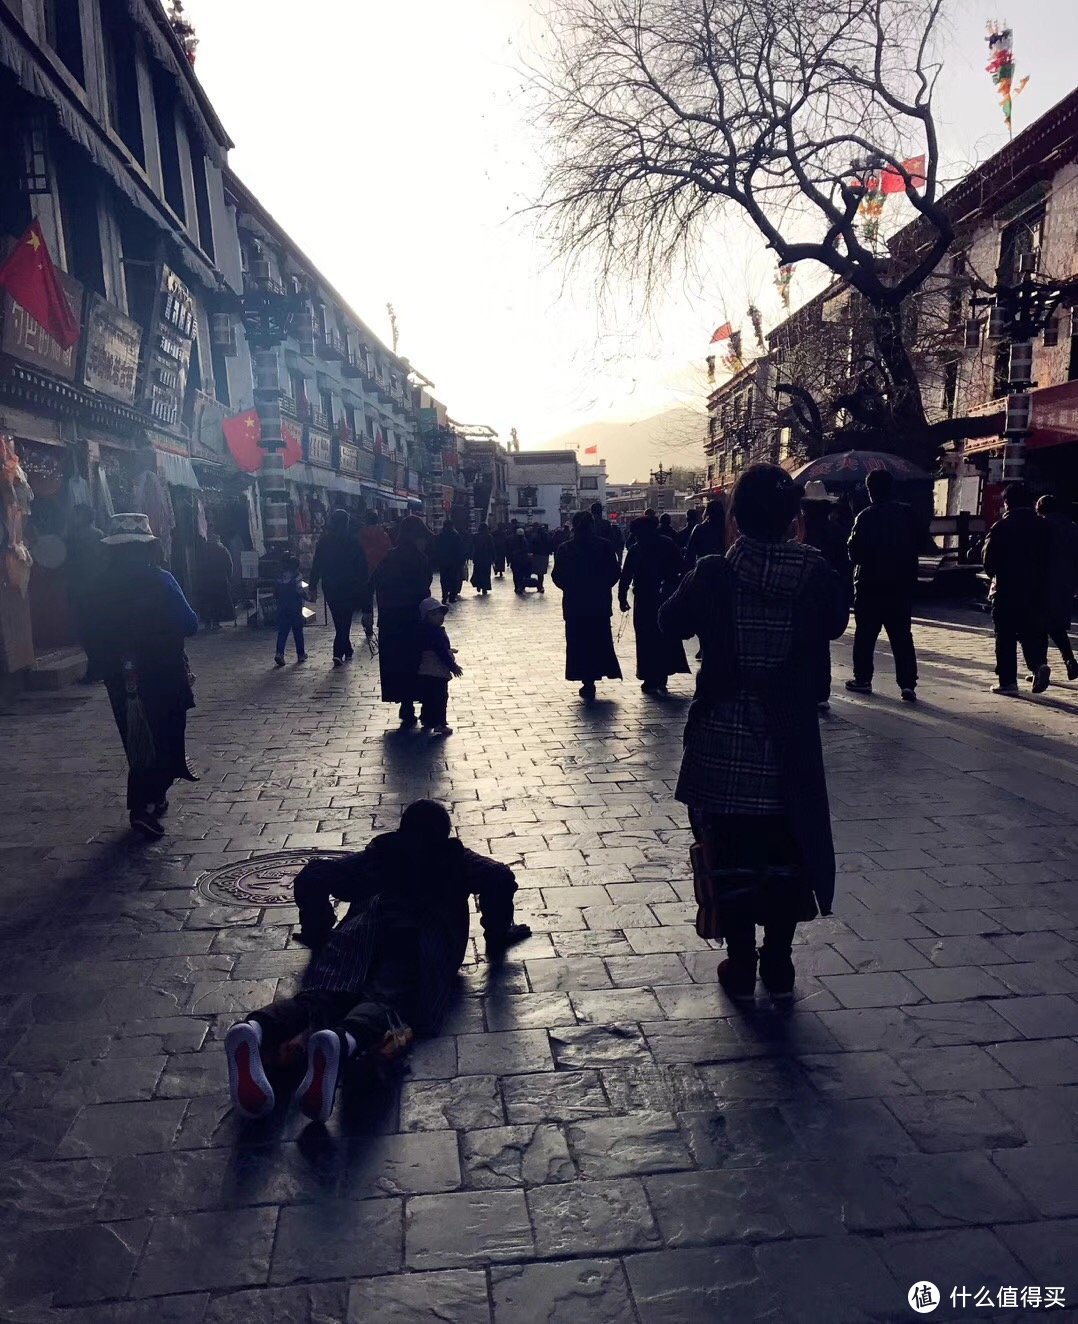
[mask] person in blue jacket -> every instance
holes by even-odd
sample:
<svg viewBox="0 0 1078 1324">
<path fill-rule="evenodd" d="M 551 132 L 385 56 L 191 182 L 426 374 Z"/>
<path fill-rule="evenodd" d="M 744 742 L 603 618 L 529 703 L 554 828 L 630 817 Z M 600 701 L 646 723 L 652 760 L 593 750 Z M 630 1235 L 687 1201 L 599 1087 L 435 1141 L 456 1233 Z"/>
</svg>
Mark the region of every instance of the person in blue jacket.
<svg viewBox="0 0 1078 1324">
<path fill-rule="evenodd" d="M 160 819 L 168 808 L 167 793 L 175 780 L 197 780 L 187 766 L 185 743 L 187 711 L 195 705 L 184 640 L 197 633 L 198 619 L 176 580 L 163 567 L 160 545 L 145 513 L 114 514 L 102 546 L 107 548 L 108 563 L 99 582 L 93 658 L 106 686 L 117 725 L 129 759 L 127 803 L 132 829 L 152 840 L 165 835 Z"/>
<path fill-rule="evenodd" d="M 290 554 L 283 557 L 281 572 L 276 580 L 274 588 L 277 605 L 277 618 L 278 628 L 274 661 L 277 667 L 283 667 L 285 663 L 284 652 L 290 632 L 294 640 L 298 663 L 306 662 L 307 658 L 305 647 L 303 627 L 304 623 L 303 608 L 306 596 L 299 570 L 299 562 L 296 556 Z"/>
</svg>

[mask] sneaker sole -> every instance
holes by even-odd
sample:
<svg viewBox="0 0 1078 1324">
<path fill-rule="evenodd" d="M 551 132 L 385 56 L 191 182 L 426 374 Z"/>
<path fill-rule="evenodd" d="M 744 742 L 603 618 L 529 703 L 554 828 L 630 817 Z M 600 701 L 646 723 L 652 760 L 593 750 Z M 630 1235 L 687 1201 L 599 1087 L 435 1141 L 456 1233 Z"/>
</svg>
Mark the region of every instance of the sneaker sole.
<svg viewBox="0 0 1078 1324">
<path fill-rule="evenodd" d="M 301 1111 L 312 1120 L 324 1124 L 332 1113 L 340 1067 L 341 1051 L 340 1041 L 337 1035 L 331 1031 L 320 1031 L 311 1036 L 308 1046 L 308 1062 L 307 1071 L 299 1087 L 296 1098 Z"/>
<path fill-rule="evenodd" d="M 260 1045 L 253 1026 L 244 1022 L 231 1027 L 226 1036 L 225 1045 L 228 1067 L 230 1097 L 236 1110 L 247 1119 L 256 1120 L 267 1116 L 275 1107 L 275 1096 L 261 1061 Z"/>
</svg>

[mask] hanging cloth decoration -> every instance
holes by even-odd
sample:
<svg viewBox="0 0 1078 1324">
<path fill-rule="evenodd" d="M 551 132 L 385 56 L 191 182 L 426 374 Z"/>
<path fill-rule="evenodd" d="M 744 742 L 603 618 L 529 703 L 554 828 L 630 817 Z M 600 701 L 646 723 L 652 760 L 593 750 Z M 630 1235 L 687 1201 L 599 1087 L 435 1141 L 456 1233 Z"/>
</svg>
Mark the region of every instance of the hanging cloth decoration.
<svg viewBox="0 0 1078 1324">
<path fill-rule="evenodd" d="M 877 243 L 883 210 L 888 196 L 925 187 L 925 155 L 902 160 L 900 168 L 884 164 L 879 158 L 865 162 L 855 162 L 854 167 L 859 173 L 849 184 L 862 193 L 858 210 L 861 220 L 861 231 L 864 242 L 873 248 Z"/>
<path fill-rule="evenodd" d="M 754 335 L 758 346 L 762 352 L 767 353 L 767 344 L 764 335 L 762 317 L 760 310 L 754 305 L 750 304 L 747 310 L 747 314 L 753 327 Z"/>
<path fill-rule="evenodd" d="M 731 373 L 736 373 L 742 370 L 744 366 L 742 354 L 742 337 L 740 331 L 734 331 L 728 336 L 730 348 L 724 356 L 722 362 L 724 367 Z"/>
<path fill-rule="evenodd" d="M 795 264 L 787 263 L 778 266 L 775 276 L 775 284 L 785 309 L 789 310 L 791 299 L 791 286 Z"/>
<path fill-rule="evenodd" d="M 1013 99 L 1022 92 L 1029 80 L 1027 75 L 1015 86 L 1014 81 L 1015 62 L 1013 50 L 1013 32 L 1009 27 L 1000 25 L 996 20 L 987 25 L 986 39 L 990 53 L 990 61 L 985 67 L 998 91 L 1000 105 L 1009 135 L 1012 131 Z"/>
</svg>

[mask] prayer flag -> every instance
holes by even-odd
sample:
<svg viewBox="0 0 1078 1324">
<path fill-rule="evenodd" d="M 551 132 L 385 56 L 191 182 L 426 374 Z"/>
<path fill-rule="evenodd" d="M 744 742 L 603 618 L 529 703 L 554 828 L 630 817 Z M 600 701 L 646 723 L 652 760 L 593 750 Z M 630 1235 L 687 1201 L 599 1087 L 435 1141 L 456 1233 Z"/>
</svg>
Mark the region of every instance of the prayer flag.
<svg viewBox="0 0 1078 1324">
<path fill-rule="evenodd" d="M 730 338 L 732 334 L 732 328 L 730 322 L 726 322 L 715 330 L 709 343 L 714 344 L 719 343 Z"/>
</svg>

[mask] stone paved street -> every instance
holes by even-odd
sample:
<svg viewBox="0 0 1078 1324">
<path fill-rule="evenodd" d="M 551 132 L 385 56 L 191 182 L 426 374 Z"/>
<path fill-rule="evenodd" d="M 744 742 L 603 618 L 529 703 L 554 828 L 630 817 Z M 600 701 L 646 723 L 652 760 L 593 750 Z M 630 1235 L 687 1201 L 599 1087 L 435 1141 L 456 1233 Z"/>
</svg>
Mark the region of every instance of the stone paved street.
<svg viewBox="0 0 1078 1324">
<path fill-rule="evenodd" d="M 274 672 L 270 636 L 230 630 L 192 643 L 199 699 L 188 744 L 203 781 L 174 789 L 169 837 L 154 847 L 130 841 L 122 806 L 123 757 L 101 689 L 25 697 L 0 717 L 4 1055 L 0 1301 L 6 1320 L 173 1324 L 326 1321 L 530 1321 L 904 1320 L 910 1284 L 927 1278 L 944 1290 L 1061 1285 L 1078 1301 L 1078 762 L 1078 686 L 1053 686 L 1041 701 L 991 697 L 991 642 L 983 615 L 942 607 L 918 624 L 923 703 L 901 706 L 884 655 L 874 699 L 846 698 L 849 638 L 835 646 L 836 700 L 823 725 L 840 869 L 835 915 L 800 931 L 798 1004 L 790 1014 L 733 1008 L 715 986 L 716 953 L 694 935 L 684 813 L 671 797 L 690 685 L 680 677 L 668 702 L 644 698 L 634 680 L 604 686 L 589 712 L 562 678 L 559 595 L 518 599 L 501 583 L 488 601 L 466 599 L 448 622 L 466 672 L 451 694 L 455 734 L 444 744 L 390 728 L 394 711 L 375 702 L 376 667 L 363 653 L 349 670 L 329 669 L 329 631 L 311 631 L 309 664 Z M 517 869 L 519 911 L 535 933 L 497 972 L 473 959 L 445 1034 L 416 1049 L 400 1084 L 345 1102 L 326 1131 L 289 1112 L 245 1126 L 228 1109 L 221 1038 L 237 1013 L 265 1002 L 292 981 L 306 954 L 289 942 L 294 910 L 212 903 L 194 885 L 204 871 L 266 851 L 361 845 L 419 794 L 451 803 L 463 839 Z M 1016 1319 L 1034 1312 L 972 1306 L 963 1317 Z M 618 646 L 631 678 L 631 625 Z"/>
</svg>

